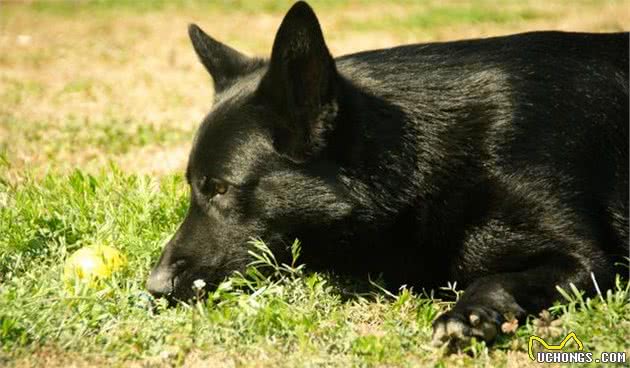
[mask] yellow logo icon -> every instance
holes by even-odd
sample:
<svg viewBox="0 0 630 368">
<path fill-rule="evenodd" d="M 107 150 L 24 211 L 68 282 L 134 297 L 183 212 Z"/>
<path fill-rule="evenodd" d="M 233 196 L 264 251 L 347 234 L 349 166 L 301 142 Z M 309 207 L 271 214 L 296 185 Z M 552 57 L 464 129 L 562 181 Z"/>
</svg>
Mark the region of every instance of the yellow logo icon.
<svg viewBox="0 0 630 368">
<path fill-rule="evenodd" d="M 579 338 L 578 338 L 574 332 L 570 332 L 561 342 L 559 345 L 549 345 L 545 340 L 538 336 L 533 335 L 529 337 L 528 348 L 529 357 L 534 361 L 536 360 L 533 351 L 533 341 L 538 341 L 546 349 L 556 351 L 562 350 L 571 338 L 575 341 L 578 347 L 578 350 L 582 351 L 584 348 L 583 344 Z"/>
</svg>

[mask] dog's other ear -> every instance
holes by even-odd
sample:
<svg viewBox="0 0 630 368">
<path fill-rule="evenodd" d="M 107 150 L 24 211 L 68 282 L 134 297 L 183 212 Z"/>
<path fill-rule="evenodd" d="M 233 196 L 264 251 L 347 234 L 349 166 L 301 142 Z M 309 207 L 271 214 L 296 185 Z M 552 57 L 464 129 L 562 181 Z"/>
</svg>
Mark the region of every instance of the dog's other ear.
<svg viewBox="0 0 630 368">
<path fill-rule="evenodd" d="M 190 24 L 188 28 L 188 32 L 195 51 L 203 65 L 213 78 L 215 93 L 219 93 L 230 85 L 234 79 L 251 71 L 260 64 L 260 60 L 253 58 L 247 56 L 214 39 L 208 35 L 200 28 L 194 24 Z"/>
<path fill-rule="evenodd" d="M 281 24 L 275 38 L 268 70 L 261 83 L 259 90 L 263 98 L 269 99 L 275 109 L 283 118 L 284 122 L 275 127 L 275 145 L 278 150 L 297 160 L 302 160 L 319 151 L 324 145 L 325 132 L 329 129 L 336 114 L 337 107 L 335 98 L 337 82 L 337 75 L 335 63 L 326 45 L 318 20 L 312 9 L 304 2 L 299 1 L 289 10 Z"/>
</svg>

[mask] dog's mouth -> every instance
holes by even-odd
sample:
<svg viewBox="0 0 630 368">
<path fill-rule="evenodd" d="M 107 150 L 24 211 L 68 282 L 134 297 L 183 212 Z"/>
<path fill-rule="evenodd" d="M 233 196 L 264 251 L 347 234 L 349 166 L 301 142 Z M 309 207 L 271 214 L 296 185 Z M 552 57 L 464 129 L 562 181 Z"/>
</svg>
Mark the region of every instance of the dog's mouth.
<svg viewBox="0 0 630 368">
<path fill-rule="evenodd" d="M 169 306 L 174 306 L 180 303 L 191 303 L 206 300 L 208 293 L 215 291 L 221 283 L 238 270 L 234 270 L 229 272 L 220 272 L 207 269 L 187 270 L 185 269 L 166 280 L 164 285 L 158 285 L 152 284 L 151 279 L 156 276 L 152 274 L 147 285 L 147 289 L 155 299 L 165 299 Z"/>
</svg>

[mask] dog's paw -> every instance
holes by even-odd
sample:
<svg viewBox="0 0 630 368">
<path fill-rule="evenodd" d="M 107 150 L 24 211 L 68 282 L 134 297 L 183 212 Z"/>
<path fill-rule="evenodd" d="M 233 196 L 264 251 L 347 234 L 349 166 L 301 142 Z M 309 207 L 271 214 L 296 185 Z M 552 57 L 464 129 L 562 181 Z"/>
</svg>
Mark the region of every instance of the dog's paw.
<svg viewBox="0 0 630 368">
<path fill-rule="evenodd" d="M 441 346 L 448 345 L 450 350 L 460 350 L 469 345 L 472 337 L 488 342 L 493 341 L 500 331 L 500 327 L 503 320 L 502 316 L 497 312 L 490 308 L 483 306 L 469 306 L 461 308 L 457 305 L 456 308 L 438 317 L 433 323 L 433 331 L 432 346 Z"/>
</svg>

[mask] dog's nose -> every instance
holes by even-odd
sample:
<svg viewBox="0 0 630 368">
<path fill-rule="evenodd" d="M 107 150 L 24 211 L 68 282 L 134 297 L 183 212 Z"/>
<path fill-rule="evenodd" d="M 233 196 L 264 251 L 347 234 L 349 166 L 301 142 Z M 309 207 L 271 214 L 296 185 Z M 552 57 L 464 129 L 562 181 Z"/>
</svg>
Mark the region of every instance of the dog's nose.
<svg viewBox="0 0 630 368">
<path fill-rule="evenodd" d="M 161 297 L 165 297 L 169 295 L 173 292 L 173 276 L 171 272 L 162 268 L 156 268 L 152 270 L 146 285 L 147 289 L 153 296 L 157 298 Z"/>
</svg>

